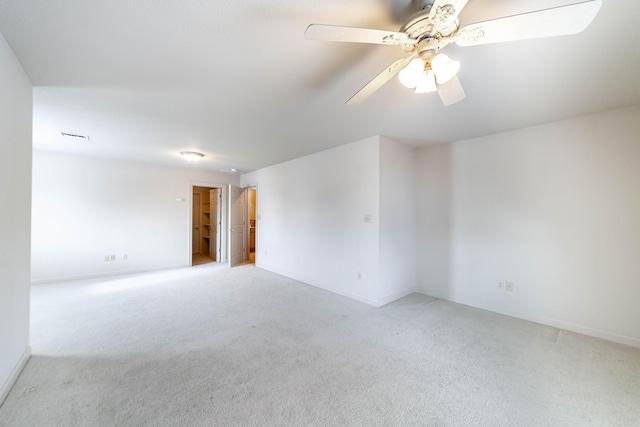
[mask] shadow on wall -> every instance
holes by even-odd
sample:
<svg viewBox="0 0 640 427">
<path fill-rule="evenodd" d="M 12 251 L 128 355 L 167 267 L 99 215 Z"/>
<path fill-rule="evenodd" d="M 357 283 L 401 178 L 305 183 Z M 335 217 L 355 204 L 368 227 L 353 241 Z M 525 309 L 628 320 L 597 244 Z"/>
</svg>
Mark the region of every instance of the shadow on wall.
<svg viewBox="0 0 640 427">
<path fill-rule="evenodd" d="M 444 144 L 418 150 L 417 155 L 416 180 L 417 196 L 417 261 L 417 281 L 419 290 L 428 293 L 432 293 L 440 297 L 452 296 L 455 292 L 450 288 L 452 281 L 452 232 L 453 195 L 452 150 L 451 144 Z"/>
</svg>

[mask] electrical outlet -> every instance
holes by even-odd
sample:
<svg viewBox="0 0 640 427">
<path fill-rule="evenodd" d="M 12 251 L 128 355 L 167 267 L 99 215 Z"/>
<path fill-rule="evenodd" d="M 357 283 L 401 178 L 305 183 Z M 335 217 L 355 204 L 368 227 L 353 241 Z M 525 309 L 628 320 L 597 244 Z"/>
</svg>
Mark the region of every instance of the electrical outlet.
<svg viewBox="0 0 640 427">
<path fill-rule="evenodd" d="M 110 256 L 110 261 L 114 261 L 116 260 L 116 256 L 117 255 L 113 254 L 111 255 Z"/>
<path fill-rule="evenodd" d="M 109 261 L 110 259 L 109 255 L 105 255 L 104 257 L 104 261 Z"/>
<path fill-rule="evenodd" d="M 364 222 L 367 223 L 371 223 L 372 221 L 372 215 L 370 214 L 365 214 L 364 217 Z"/>
<path fill-rule="evenodd" d="M 503 290 L 504 288 L 504 283 L 501 281 L 497 281 L 496 286 L 497 290 Z"/>
<path fill-rule="evenodd" d="M 511 282 L 505 282 L 505 290 L 508 291 L 513 291 L 513 283 Z"/>
</svg>

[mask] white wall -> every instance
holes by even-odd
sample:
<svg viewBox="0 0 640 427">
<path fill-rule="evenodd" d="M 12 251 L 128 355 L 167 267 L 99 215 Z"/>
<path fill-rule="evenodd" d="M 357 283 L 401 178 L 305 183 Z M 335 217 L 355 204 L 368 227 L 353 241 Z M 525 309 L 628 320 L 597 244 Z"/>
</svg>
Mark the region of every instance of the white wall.
<svg viewBox="0 0 640 427">
<path fill-rule="evenodd" d="M 242 176 L 241 185 L 257 184 L 257 240 L 256 264 L 260 267 L 304 282 L 319 287 L 372 304 L 376 303 L 378 280 L 379 169 L 379 137 L 374 137 L 256 171 Z M 364 224 L 364 214 L 372 214 L 372 222 Z M 361 280 L 356 276 L 361 272 Z"/>
<path fill-rule="evenodd" d="M 375 306 L 382 305 L 413 292 L 415 288 L 414 229 L 413 149 L 387 138 L 373 137 L 243 175 L 241 181 L 244 186 L 257 184 L 257 226 L 256 261 L 258 266 Z M 365 223 L 365 215 L 371 215 L 371 223 Z"/>
<path fill-rule="evenodd" d="M 33 161 L 32 277 L 33 283 L 71 278 L 186 266 L 190 263 L 191 184 L 205 183 L 214 184 L 239 184 L 239 177 L 234 175 L 187 168 L 176 168 L 133 162 L 35 151 Z M 103 257 L 108 254 L 116 254 L 116 260 L 105 262 Z M 185 202 L 176 202 L 176 198 L 183 198 Z M 123 261 L 124 253 L 129 257 Z"/>
<path fill-rule="evenodd" d="M 640 105 L 627 108 L 455 143 L 419 149 L 416 166 L 418 213 L 418 280 L 424 293 L 503 313 L 633 345 L 640 346 L 640 178 Z M 496 290 L 496 280 L 513 281 L 514 292 Z"/>
<path fill-rule="evenodd" d="M 32 86 L 25 72 L 0 34 L 0 211 L 0 403 L 1 405 L 29 356 L 29 279 L 31 179 Z"/>
<path fill-rule="evenodd" d="M 379 263 L 379 282 L 378 299 L 384 302 L 390 302 L 413 292 L 416 285 L 415 252 L 415 231 L 416 221 L 414 173 L 415 149 L 386 137 L 380 137 L 380 212 L 379 245 L 380 250 Z"/>
</svg>

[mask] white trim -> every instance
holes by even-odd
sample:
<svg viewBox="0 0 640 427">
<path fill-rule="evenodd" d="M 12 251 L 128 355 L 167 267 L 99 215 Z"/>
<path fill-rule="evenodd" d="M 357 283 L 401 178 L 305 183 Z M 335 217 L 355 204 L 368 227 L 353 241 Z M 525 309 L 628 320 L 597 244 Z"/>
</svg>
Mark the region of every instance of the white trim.
<svg viewBox="0 0 640 427">
<path fill-rule="evenodd" d="M 243 187 L 245 195 L 245 235 L 246 258 L 245 262 L 250 260 L 251 254 L 250 236 L 251 232 L 250 223 L 250 209 L 249 196 L 251 190 L 255 191 L 255 203 L 254 207 L 256 215 L 256 224 L 257 222 L 257 185 L 248 185 Z M 254 257 L 257 256 L 257 244 L 255 247 Z M 255 257 L 254 259 L 254 265 L 255 263 Z"/>
<path fill-rule="evenodd" d="M 254 184 L 250 184 L 246 187 L 250 189 L 254 188 L 255 194 L 255 201 L 254 199 L 255 204 L 254 208 L 255 212 L 255 223 L 254 234 L 255 232 L 254 239 L 255 237 L 254 246 L 254 266 L 257 261 L 258 257 L 258 240 L 259 242 L 258 233 L 258 218 L 259 214 L 258 205 L 258 183 L 256 180 Z M 249 258 L 251 253 L 250 243 L 248 247 L 249 253 Z M 250 227 L 248 231 L 249 241 L 250 239 Z M 248 223 L 250 226 L 250 219 Z"/>
<path fill-rule="evenodd" d="M 454 295 L 445 295 L 431 289 L 424 287 L 417 287 L 416 292 L 444 300 L 469 306 L 541 324 L 577 333 L 602 339 L 634 347 L 640 348 L 640 339 L 632 337 L 621 335 L 611 332 L 572 323 L 544 316 L 512 309 Z"/>
<path fill-rule="evenodd" d="M 190 263 L 188 264 L 184 264 L 165 266 L 161 266 L 149 268 L 143 268 L 102 272 L 95 273 L 64 276 L 56 276 L 32 280 L 30 281 L 31 285 L 35 285 L 49 283 L 73 280 L 97 278 L 130 274 L 150 272 L 162 270 L 166 270 L 180 268 L 189 267 Z"/>
<path fill-rule="evenodd" d="M 330 292 L 339 295 L 358 301 L 377 308 L 381 307 L 398 299 L 416 292 L 415 288 L 411 288 L 379 299 L 375 299 L 351 292 L 330 287 L 318 282 L 309 280 L 305 278 L 275 269 L 256 263 L 255 266 L 264 270 L 272 272 L 279 275 L 293 279 L 307 285 L 322 289 Z"/>
<path fill-rule="evenodd" d="M 416 292 L 416 287 L 412 287 L 401 291 L 376 300 L 377 302 L 376 307 L 381 307 L 388 304 L 405 297 L 412 294 Z"/>
<path fill-rule="evenodd" d="M 28 346 L 25 351 L 12 371 L 0 390 L 0 405 L 1 407 L 8 395 L 31 356 L 31 348 L 32 347 Z"/>
<path fill-rule="evenodd" d="M 217 229 L 220 234 L 220 258 L 217 262 L 223 263 L 227 262 L 228 256 L 226 246 L 228 235 L 226 231 L 228 218 L 225 213 L 226 197 L 229 184 L 204 182 L 202 181 L 190 181 L 189 206 L 188 232 L 189 242 L 188 261 L 187 259 L 188 266 L 192 266 L 192 260 L 193 256 L 192 251 L 192 238 L 193 202 L 193 187 L 195 186 L 199 187 L 216 188 L 220 190 L 221 197 L 220 216 L 221 226 Z"/>
</svg>

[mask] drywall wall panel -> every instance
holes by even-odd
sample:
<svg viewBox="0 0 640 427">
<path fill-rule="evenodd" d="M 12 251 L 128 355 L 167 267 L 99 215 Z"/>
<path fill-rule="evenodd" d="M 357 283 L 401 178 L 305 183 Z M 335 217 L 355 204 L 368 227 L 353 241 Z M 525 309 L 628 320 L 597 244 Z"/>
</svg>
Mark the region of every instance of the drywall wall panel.
<svg viewBox="0 0 640 427">
<path fill-rule="evenodd" d="M 239 176 L 186 168 L 176 168 L 142 163 L 37 151 L 34 153 L 33 176 L 32 281 L 38 282 L 185 266 L 190 264 L 191 183 L 239 184 Z M 105 261 L 105 255 L 115 259 Z"/>
<path fill-rule="evenodd" d="M 420 288 L 444 298 L 450 298 L 454 297 L 450 279 L 451 271 L 451 239 L 452 231 L 451 227 L 452 205 L 452 148 L 450 144 L 442 144 L 416 150 L 415 181 L 416 196 L 415 200 L 416 206 L 416 283 Z"/>
<path fill-rule="evenodd" d="M 260 267 L 344 295 L 375 305 L 378 304 L 378 258 L 379 198 L 379 137 L 373 137 L 242 175 L 242 185 L 257 185 L 257 209 L 256 264 Z M 370 222 L 365 222 L 365 216 L 370 217 Z"/>
<path fill-rule="evenodd" d="M 417 158 L 418 230 L 418 279 L 423 292 L 481 307 L 617 341 L 640 346 L 640 312 L 636 309 L 640 296 L 640 192 L 637 187 L 640 180 L 640 105 L 441 146 L 422 148 Z M 513 291 L 497 290 L 497 281 L 513 282 Z"/>
<path fill-rule="evenodd" d="M 32 86 L 18 61 L 2 36 L 0 36 L 0 216 L 0 405 L 5 398 L 29 356 L 29 304 L 30 244 L 32 117 Z"/>
<path fill-rule="evenodd" d="M 379 269 L 378 300 L 389 302 L 413 292 L 416 284 L 415 253 L 416 217 L 414 175 L 415 149 L 392 139 L 385 137 L 380 137 L 380 182 Z"/>
</svg>

